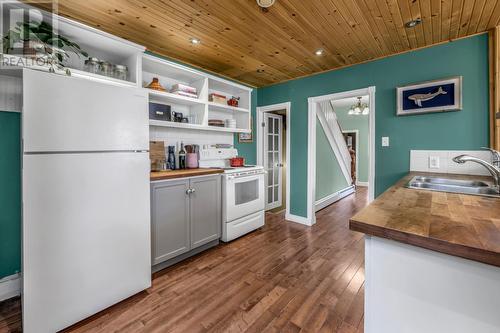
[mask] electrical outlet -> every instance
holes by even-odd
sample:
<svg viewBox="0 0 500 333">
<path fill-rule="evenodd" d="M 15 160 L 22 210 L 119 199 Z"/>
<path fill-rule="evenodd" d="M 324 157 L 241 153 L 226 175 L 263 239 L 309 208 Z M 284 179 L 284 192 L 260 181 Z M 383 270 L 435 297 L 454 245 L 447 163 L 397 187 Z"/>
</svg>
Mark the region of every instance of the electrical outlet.
<svg viewBox="0 0 500 333">
<path fill-rule="evenodd" d="M 389 145 L 389 137 L 382 137 L 382 147 L 388 147 Z"/>
<path fill-rule="evenodd" d="M 440 167 L 440 158 L 437 156 L 429 156 L 429 169 L 439 169 Z"/>
</svg>

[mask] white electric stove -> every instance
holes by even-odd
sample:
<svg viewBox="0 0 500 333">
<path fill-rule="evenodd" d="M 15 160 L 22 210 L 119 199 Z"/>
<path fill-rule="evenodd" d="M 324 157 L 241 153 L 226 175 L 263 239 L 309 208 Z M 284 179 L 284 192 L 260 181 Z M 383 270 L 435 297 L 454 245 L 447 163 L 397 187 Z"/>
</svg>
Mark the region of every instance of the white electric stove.
<svg viewBox="0 0 500 333">
<path fill-rule="evenodd" d="M 263 166 L 247 165 L 240 167 L 230 167 L 229 159 L 237 156 L 237 150 L 233 148 L 207 148 L 200 151 L 200 157 L 199 166 L 202 168 L 220 168 L 224 169 L 222 180 L 222 191 L 223 199 L 222 214 L 223 220 L 221 241 L 227 242 L 237 238 L 254 230 L 264 226 L 265 190 L 264 186 L 265 172 Z"/>
</svg>

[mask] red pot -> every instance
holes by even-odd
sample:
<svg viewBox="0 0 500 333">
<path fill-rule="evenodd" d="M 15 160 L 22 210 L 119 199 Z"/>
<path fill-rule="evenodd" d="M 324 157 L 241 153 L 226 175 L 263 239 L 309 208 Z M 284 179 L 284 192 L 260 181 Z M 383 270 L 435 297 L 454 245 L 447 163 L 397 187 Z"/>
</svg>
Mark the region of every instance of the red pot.
<svg viewBox="0 0 500 333">
<path fill-rule="evenodd" d="M 241 157 L 230 158 L 230 166 L 233 167 L 243 167 L 244 165 L 244 159 L 245 158 Z"/>
</svg>

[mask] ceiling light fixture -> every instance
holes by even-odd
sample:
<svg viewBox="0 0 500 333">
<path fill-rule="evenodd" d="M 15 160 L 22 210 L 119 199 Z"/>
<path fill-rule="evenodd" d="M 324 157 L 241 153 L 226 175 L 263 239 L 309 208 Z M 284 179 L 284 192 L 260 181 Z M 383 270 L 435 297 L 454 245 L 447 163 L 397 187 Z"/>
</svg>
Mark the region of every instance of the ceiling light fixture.
<svg viewBox="0 0 500 333">
<path fill-rule="evenodd" d="M 196 38 L 191 38 L 190 41 L 192 44 L 197 45 L 201 43 L 201 40 L 200 40 Z"/>
<path fill-rule="evenodd" d="M 315 51 L 315 54 L 318 56 L 320 56 L 324 54 L 324 49 L 319 49 Z"/>
<path fill-rule="evenodd" d="M 406 23 L 405 22 L 405 27 L 408 28 L 412 28 L 420 24 L 423 21 L 419 18 L 418 17 L 417 19 L 410 21 Z"/>
<path fill-rule="evenodd" d="M 268 8 L 272 6 L 275 2 L 275 0 L 256 0 L 258 5 L 263 8 Z"/>
<path fill-rule="evenodd" d="M 350 108 L 348 112 L 348 115 L 368 115 L 369 113 L 369 107 L 367 103 L 362 103 L 361 101 L 362 97 L 357 97 L 358 101 L 353 105 Z"/>
</svg>

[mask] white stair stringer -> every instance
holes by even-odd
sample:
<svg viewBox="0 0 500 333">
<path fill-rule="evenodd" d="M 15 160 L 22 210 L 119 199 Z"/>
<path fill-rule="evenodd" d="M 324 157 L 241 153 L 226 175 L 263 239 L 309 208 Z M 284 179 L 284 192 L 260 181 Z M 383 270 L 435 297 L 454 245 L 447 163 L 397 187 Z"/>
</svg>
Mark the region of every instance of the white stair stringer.
<svg viewBox="0 0 500 333">
<path fill-rule="evenodd" d="M 319 102 L 320 109 L 317 113 L 318 119 L 323 129 L 339 164 L 342 172 L 348 184 L 352 184 L 351 167 L 351 157 L 335 113 L 332 106 L 329 101 Z"/>
</svg>

